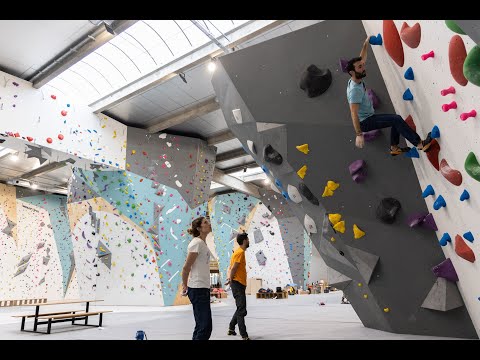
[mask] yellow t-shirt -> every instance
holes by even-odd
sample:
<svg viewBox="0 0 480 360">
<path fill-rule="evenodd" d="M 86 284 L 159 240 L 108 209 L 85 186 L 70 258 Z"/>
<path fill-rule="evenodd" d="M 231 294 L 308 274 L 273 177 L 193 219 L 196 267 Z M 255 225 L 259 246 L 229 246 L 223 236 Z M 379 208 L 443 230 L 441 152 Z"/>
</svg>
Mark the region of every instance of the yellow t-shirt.
<svg viewBox="0 0 480 360">
<path fill-rule="evenodd" d="M 230 279 L 237 281 L 245 286 L 247 285 L 246 261 L 245 256 L 245 251 L 241 248 L 239 247 L 232 255 L 230 263 L 230 270 L 237 261 L 239 264 L 238 268 L 233 279 Z"/>
</svg>

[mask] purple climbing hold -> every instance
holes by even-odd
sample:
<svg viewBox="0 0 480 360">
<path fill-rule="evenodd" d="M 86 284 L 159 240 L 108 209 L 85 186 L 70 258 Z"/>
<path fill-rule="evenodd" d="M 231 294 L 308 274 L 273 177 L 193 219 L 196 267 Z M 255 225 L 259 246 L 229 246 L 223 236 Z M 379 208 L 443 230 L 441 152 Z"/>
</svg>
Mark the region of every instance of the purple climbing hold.
<svg viewBox="0 0 480 360">
<path fill-rule="evenodd" d="M 356 160 L 349 165 L 349 171 L 351 175 L 353 175 L 359 171 L 360 169 L 364 168 L 366 164 L 364 160 Z"/>
<path fill-rule="evenodd" d="M 456 271 L 450 258 L 449 258 L 437 265 L 432 268 L 433 273 L 438 277 L 444 278 L 450 281 L 454 282 L 459 281 L 458 275 Z"/>
<path fill-rule="evenodd" d="M 382 133 L 381 130 L 377 129 L 375 130 L 374 130 L 366 132 L 363 133 L 364 139 L 366 142 L 370 142 L 374 140 L 379 137 Z"/>
<path fill-rule="evenodd" d="M 430 212 L 424 219 L 421 225 L 423 227 L 431 229 L 435 231 L 438 231 L 438 228 L 432 214 Z"/>
<path fill-rule="evenodd" d="M 415 213 L 409 216 L 408 215 L 407 222 L 408 226 L 412 228 L 412 227 L 420 225 L 424 220 L 428 213 L 423 212 L 421 213 Z"/>
<path fill-rule="evenodd" d="M 379 105 L 380 102 L 378 97 L 372 89 L 368 89 L 367 92 L 367 94 L 369 98 L 372 103 L 374 109 L 377 109 Z"/>
<path fill-rule="evenodd" d="M 357 183 L 363 182 L 366 178 L 366 170 L 364 169 L 362 169 L 360 170 L 352 176 L 353 181 Z"/>
<path fill-rule="evenodd" d="M 347 67 L 348 60 L 344 59 L 345 58 L 340 58 L 339 61 L 339 66 L 342 72 L 347 73 L 346 67 Z"/>
</svg>

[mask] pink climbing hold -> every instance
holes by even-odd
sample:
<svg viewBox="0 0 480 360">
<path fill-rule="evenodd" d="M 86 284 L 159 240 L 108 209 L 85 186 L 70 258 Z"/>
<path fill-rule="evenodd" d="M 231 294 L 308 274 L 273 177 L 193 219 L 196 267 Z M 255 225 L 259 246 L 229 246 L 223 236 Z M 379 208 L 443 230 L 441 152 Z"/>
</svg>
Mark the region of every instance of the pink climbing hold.
<svg viewBox="0 0 480 360">
<path fill-rule="evenodd" d="M 471 117 L 476 117 L 476 113 L 477 114 L 475 110 L 474 109 L 472 110 L 471 111 L 467 113 L 463 113 L 460 115 L 460 119 L 463 121 L 464 121 Z"/>
<path fill-rule="evenodd" d="M 449 87 L 449 88 L 441 90 L 441 95 L 444 96 L 448 95 L 449 94 L 455 94 L 456 92 L 455 88 L 452 86 Z"/>
<path fill-rule="evenodd" d="M 445 112 L 449 111 L 451 109 L 457 109 L 457 103 L 454 101 L 450 102 L 452 103 L 447 104 L 443 104 L 442 106 L 442 110 Z"/>
<path fill-rule="evenodd" d="M 433 50 L 428 53 L 422 55 L 421 58 L 424 61 L 428 59 L 429 58 L 433 58 L 434 56 L 434 52 Z"/>
<path fill-rule="evenodd" d="M 440 163 L 440 171 L 441 173 L 448 181 L 454 185 L 459 186 L 462 184 L 462 180 L 463 180 L 461 172 L 450 167 L 448 163 L 445 159 L 442 159 Z"/>
<path fill-rule="evenodd" d="M 62 109 L 61 114 L 62 116 L 66 116 L 67 115 L 67 111 L 63 110 Z"/>
</svg>

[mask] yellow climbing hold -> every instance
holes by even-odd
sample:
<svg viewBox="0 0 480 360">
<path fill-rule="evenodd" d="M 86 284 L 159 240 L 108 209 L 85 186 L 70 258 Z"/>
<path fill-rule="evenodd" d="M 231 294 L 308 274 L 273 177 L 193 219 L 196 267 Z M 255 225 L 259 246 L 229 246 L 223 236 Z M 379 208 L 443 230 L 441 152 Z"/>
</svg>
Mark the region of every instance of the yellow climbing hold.
<svg viewBox="0 0 480 360">
<path fill-rule="evenodd" d="M 338 223 L 341 219 L 342 215 L 337 213 L 335 214 L 329 214 L 328 217 L 330 222 L 334 225 Z"/>
<path fill-rule="evenodd" d="M 358 286 L 361 287 L 362 285 L 362 283 L 358 283 Z"/>
<path fill-rule="evenodd" d="M 390 309 L 387 307 L 382 310 L 386 313 L 390 312 Z"/>
<path fill-rule="evenodd" d="M 308 144 L 305 144 L 301 145 L 295 147 L 300 151 L 305 154 L 308 154 L 309 152 Z"/>
<path fill-rule="evenodd" d="M 344 233 L 345 231 L 345 221 L 341 221 L 339 222 L 332 227 L 337 231 L 341 233 Z"/>
<path fill-rule="evenodd" d="M 331 239 L 331 242 L 335 242 L 336 241 L 334 237 L 331 237 L 330 241 Z"/>
<path fill-rule="evenodd" d="M 326 186 L 322 195 L 322 197 L 326 197 L 333 196 L 334 194 L 334 192 Z"/>
<path fill-rule="evenodd" d="M 327 187 L 332 191 L 334 191 L 341 185 L 338 183 L 333 182 L 335 181 L 330 181 L 330 179 L 327 183 Z"/>
<path fill-rule="evenodd" d="M 363 296 L 366 300 L 368 298 L 368 294 L 364 294 Z"/>
<path fill-rule="evenodd" d="M 304 179 L 305 175 L 306 175 L 307 167 L 306 165 L 302 166 L 297 172 L 298 176 L 303 179 Z"/>
<path fill-rule="evenodd" d="M 131 153 L 133 156 L 136 152 L 136 150 L 132 150 Z"/>
<path fill-rule="evenodd" d="M 354 239 L 358 239 L 362 237 L 365 236 L 366 233 L 359 228 L 358 227 L 355 223 L 353 226 Z"/>
</svg>

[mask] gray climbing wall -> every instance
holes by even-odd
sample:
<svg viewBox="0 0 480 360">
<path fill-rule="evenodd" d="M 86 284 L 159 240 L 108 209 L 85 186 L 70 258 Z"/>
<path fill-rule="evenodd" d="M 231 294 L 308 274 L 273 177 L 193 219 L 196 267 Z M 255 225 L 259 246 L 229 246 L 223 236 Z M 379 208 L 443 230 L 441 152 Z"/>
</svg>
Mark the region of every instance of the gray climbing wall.
<svg viewBox="0 0 480 360">
<path fill-rule="evenodd" d="M 248 150 L 247 139 L 255 144 L 257 154 L 252 154 L 258 163 L 267 166 L 270 178 L 280 180 L 285 191 L 288 184 L 298 187 L 302 181 L 320 201 L 320 207 L 303 197 L 299 204 L 289 201 L 290 210 L 303 224 L 306 214 L 313 219 L 317 232 L 310 234 L 312 242 L 328 265 L 344 276 L 340 280 L 347 296 L 365 326 L 392 332 L 470 338 L 478 338 L 464 305 L 445 312 L 420 307 L 436 283 L 436 278 L 430 268 L 445 260 L 434 231 L 418 228 L 410 228 L 404 223 L 408 214 L 427 210 L 411 160 L 402 156 L 392 158 L 388 153 L 388 131 L 361 150 L 354 147 L 354 132 L 346 99 L 347 76 L 338 70 L 338 59 L 358 56 L 362 44 L 367 36 L 360 21 L 326 21 L 222 57 L 212 80 L 213 85 L 229 128 Z M 319 97 L 308 98 L 298 85 L 302 71 L 311 64 L 332 70 L 333 82 L 329 89 Z M 367 69 L 366 86 L 375 90 L 381 101 L 378 113 L 394 112 L 374 57 L 370 51 Z M 401 202 L 402 208 L 394 224 L 388 225 L 376 220 L 375 208 L 383 197 L 395 197 Z M 354 183 L 348 171 L 348 165 L 356 159 L 365 159 L 368 169 L 367 181 L 360 184 Z M 267 143 L 283 155 L 283 164 L 277 165 L 263 161 L 262 150 Z M 345 234 L 335 233 L 325 213 L 340 213 L 347 224 Z M 328 179 L 341 184 L 333 196 L 321 198 Z M 354 241 L 352 228 L 355 223 L 367 234 L 363 237 Z M 309 143 L 310 153 L 306 155 L 298 151 L 294 146 Z M 304 165 L 309 166 L 304 181 L 295 172 Z M 242 123 L 236 121 L 232 113 L 233 109 L 241 109 Z M 265 130 L 262 123 L 276 123 L 285 125 Z"/>
</svg>

